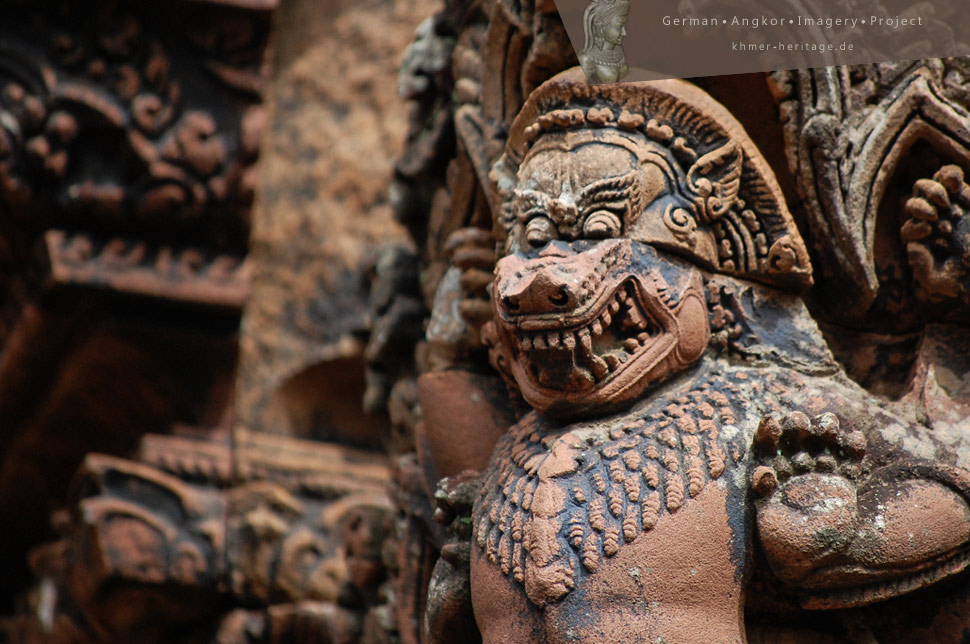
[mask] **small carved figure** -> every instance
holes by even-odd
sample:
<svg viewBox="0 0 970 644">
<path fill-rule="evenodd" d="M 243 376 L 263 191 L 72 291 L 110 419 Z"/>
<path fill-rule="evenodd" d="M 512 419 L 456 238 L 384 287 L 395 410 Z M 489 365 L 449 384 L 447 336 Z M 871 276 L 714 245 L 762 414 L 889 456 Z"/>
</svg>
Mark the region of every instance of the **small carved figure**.
<svg viewBox="0 0 970 644">
<path fill-rule="evenodd" d="M 589 83 L 594 84 L 620 82 L 629 72 L 623 47 L 623 40 L 626 35 L 626 26 L 630 8 L 630 0 L 592 0 L 584 13 L 584 28 L 585 44 L 578 56 Z"/>
</svg>

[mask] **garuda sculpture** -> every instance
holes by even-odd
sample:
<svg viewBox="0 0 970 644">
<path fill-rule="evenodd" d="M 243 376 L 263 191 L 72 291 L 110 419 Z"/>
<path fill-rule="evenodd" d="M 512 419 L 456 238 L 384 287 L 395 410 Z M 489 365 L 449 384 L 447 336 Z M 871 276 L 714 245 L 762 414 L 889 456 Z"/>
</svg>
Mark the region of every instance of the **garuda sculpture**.
<svg viewBox="0 0 970 644">
<path fill-rule="evenodd" d="M 464 475 L 463 494 L 474 491 L 470 536 L 470 593 L 454 557 L 432 577 L 428 624 L 432 642 L 442 622 L 460 613 L 444 595 L 470 602 L 484 642 L 746 642 L 744 613 L 752 584 L 776 589 L 806 609 L 832 609 L 867 605 L 927 586 L 966 568 L 970 543 L 970 473 L 908 407 L 885 404 L 845 376 L 798 296 L 812 281 L 808 254 L 772 172 L 739 123 L 719 104 L 691 83 L 677 80 L 595 86 L 576 67 L 545 82 L 531 94 L 511 125 L 505 150 L 489 177 L 503 205 L 496 219 L 500 251 L 491 288 L 492 318 L 481 330 L 493 365 L 531 409 L 500 437 L 480 480 Z M 447 479 L 439 497 L 451 510 Z"/>
</svg>

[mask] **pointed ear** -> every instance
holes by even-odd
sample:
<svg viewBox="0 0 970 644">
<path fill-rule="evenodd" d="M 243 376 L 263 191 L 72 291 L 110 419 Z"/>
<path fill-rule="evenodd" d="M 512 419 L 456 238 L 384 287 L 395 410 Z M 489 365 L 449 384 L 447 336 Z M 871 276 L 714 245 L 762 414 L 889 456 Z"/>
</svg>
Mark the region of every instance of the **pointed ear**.
<svg viewBox="0 0 970 644">
<path fill-rule="evenodd" d="M 743 165 L 743 153 L 741 148 L 731 140 L 722 146 L 700 157 L 690 168 L 687 175 L 687 184 L 698 207 L 698 212 L 704 221 L 713 221 L 719 219 L 737 205 Z"/>
</svg>

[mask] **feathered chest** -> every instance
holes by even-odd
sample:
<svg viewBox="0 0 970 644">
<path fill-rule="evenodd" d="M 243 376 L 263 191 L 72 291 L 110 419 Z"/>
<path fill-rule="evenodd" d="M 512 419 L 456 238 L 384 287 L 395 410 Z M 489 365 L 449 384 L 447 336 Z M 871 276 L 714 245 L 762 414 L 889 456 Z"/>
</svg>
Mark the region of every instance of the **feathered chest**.
<svg viewBox="0 0 970 644">
<path fill-rule="evenodd" d="M 710 377 L 686 391 L 644 410 L 601 422 L 556 429 L 535 415 L 528 416 L 499 441 L 486 474 L 484 486 L 474 510 L 475 540 L 487 559 L 524 587 L 531 601 L 540 606 L 560 600 L 573 589 L 582 575 L 595 573 L 605 558 L 613 557 L 623 545 L 654 528 L 665 514 L 672 514 L 742 460 L 749 437 L 746 429 L 763 413 L 775 407 L 772 394 L 761 397 L 764 404 L 750 405 L 750 395 L 741 396 L 736 378 Z"/>
</svg>

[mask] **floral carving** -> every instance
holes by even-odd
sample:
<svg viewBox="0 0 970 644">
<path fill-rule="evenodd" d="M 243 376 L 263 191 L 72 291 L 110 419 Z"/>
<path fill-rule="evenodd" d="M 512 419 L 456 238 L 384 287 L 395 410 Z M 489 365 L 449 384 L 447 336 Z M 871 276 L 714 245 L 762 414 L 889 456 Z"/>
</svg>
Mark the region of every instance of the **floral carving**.
<svg viewBox="0 0 970 644">
<path fill-rule="evenodd" d="M 259 118 L 258 95 L 252 94 L 240 102 L 234 88 L 214 91 L 208 100 L 184 87 L 198 72 L 171 51 L 187 45 L 164 36 L 164 19 L 146 23 L 146 16 L 118 3 L 106 1 L 85 9 L 58 2 L 45 2 L 40 11 L 12 6 L 9 25 L 30 25 L 5 34 L 4 70 L 0 75 L 0 171 L 4 206 L 24 224 L 105 229 L 127 234 L 144 231 L 171 239 L 190 233 L 200 242 L 235 249 L 244 244 L 247 231 L 246 210 L 253 199 L 250 166 L 257 154 Z M 247 23 L 248 41 L 225 44 L 215 37 L 206 46 L 215 53 L 225 46 L 249 52 L 249 59 L 237 57 L 240 76 L 253 55 L 262 55 L 266 16 L 226 8 L 208 7 L 203 10 Z M 34 11 L 33 21 L 18 14 Z M 230 75 L 228 63 L 222 65 L 223 76 Z"/>
</svg>

